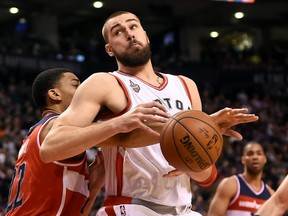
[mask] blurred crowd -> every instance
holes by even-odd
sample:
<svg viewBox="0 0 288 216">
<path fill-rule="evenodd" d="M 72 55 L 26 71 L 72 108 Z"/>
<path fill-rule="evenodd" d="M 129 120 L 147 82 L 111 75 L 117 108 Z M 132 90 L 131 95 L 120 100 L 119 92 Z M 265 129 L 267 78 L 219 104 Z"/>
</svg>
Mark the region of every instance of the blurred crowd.
<svg viewBox="0 0 288 216">
<path fill-rule="evenodd" d="M 264 173 L 264 178 L 275 190 L 286 175 L 288 170 L 288 87 L 287 83 L 281 85 L 273 83 L 261 84 L 234 85 L 230 83 L 218 83 L 216 86 L 203 80 L 198 85 L 203 104 L 203 110 L 209 114 L 226 107 L 247 107 L 251 113 L 254 113 L 260 116 L 260 120 L 256 123 L 246 124 L 238 126 L 235 129 L 243 134 L 244 139 L 240 141 L 225 137 L 225 140 L 222 155 L 216 164 L 219 172 L 218 180 L 210 188 L 203 188 L 193 183 L 192 189 L 194 196 L 192 201 L 194 209 L 200 212 L 205 216 L 211 198 L 218 183 L 223 177 L 242 172 L 242 166 L 240 160 L 242 147 L 247 141 L 254 140 L 259 141 L 264 147 L 268 160 Z M 34 106 L 31 96 L 31 84 L 37 72 L 24 74 L 20 69 L 8 70 L 2 71 L 0 67 L 0 173 L 0 215 L 4 213 L 6 208 L 10 182 L 13 174 L 13 168 L 22 140 L 29 128 L 41 118 L 41 113 Z M 105 194 L 104 188 L 96 200 L 93 210 L 95 214 L 101 203 Z M 193 78 L 193 68 L 189 68 L 191 74 L 184 74 Z M 93 149 L 87 153 L 93 158 Z M 205 75 L 206 71 L 204 69 L 201 73 Z M 181 73 L 181 69 L 174 72 Z"/>
</svg>

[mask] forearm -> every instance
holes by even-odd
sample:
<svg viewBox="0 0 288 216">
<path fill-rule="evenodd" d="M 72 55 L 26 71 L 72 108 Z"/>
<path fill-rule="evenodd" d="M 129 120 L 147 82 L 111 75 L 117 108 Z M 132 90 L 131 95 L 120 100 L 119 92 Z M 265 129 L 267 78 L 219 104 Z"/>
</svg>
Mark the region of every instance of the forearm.
<svg viewBox="0 0 288 216">
<path fill-rule="evenodd" d="M 187 173 L 195 182 L 204 187 L 208 187 L 209 186 L 216 180 L 217 176 L 217 170 L 215 166 L 216 165 L 212 165 L 212 166 L 205 170 L 200 172 L 189 172 Z"/>
<path fill-rule="evenodd" d="M 57 127 L 52 129 L 46 137 L 43 142 L 40 149 L 40 155 L 42 160 L 47 163 L 49 162 L 66 159 L 82 153 L 88 149 L 94 146 L 99 146 L 100 143 L 116 134 L 120 131 L 119 126 L 109 121 L 98 124 L 92 124 L 87 127 L 61 126 Z"/>
<path fill-rule="evenodd" d="M 265 216 L 272 216 L 270 215 L 277 216 L 282 216 L 284 213 L 286 209 L 284 205 L 276 201 L 276 199 L 272 199 L 268 201 L 270 202 L 265 202 L 262 206 L 257 212 L 256 215 Z"/>
<path fill-rule="evenodd" d="M 260 208 L 257 212 L 258 215 L 263 216 L 268 216 L 272 215 L 275 216 L 279 216 L 283 215 L 288 208 L 288 195 L 287 191 L 288 183 L 288 177 L 287 175 L 276 191 Z"/>
<path fill-rule="evenodd" d="M 115 139 L 115 138 L 119 141 L 119 145 L 123 147 L 131 148 L 140 147 L 146 146 L 154 144 L 159 143 L 160 135 L 160 133 L 162 129 L 164 124 L 162 123 L 150 123 L 152 124 L 147 124 L 150 128 L 159 133 L 158 137 L 157 135 L 154 136 L 150 134 L 147 135 L 147 132 L 141 129 L 136 129 L 131 132 L 123 134 L 119 134 L 117 135 L 113 138 L 111 139 Z M 107 140 L 107 144 L 105 141 L 100 145 L 109 146 L 112 140 Z"/>
<path fill-rule="evenodd" d="M 102 187 L 98 186 L 93 189 L 90 189 L 89 192 L 90 193 L 88 202 L 87 202 L 83 212 L 82 216 L 88 216 L 93 206 L 98 194 L 100 191 Z"/>
</svg>

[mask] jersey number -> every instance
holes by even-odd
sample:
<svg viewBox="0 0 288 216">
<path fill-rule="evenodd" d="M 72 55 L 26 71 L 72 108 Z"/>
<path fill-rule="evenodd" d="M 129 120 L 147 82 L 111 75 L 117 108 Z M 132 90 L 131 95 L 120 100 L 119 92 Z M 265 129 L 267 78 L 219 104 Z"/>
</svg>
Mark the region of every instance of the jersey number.
<svg viewBox="0 0 288 216">
<path fill-rule="evenodd" d="M 22 205 L 23 201 L 23 195 L 20 199 L 19 197 L 21 185 L 25 175 L 25 171 L 26 165 L 25 163 L 22 163 L 17 170 L 15 167 L 11 182 L 9 190 L 9 195 L 8 202 L 9 200 L 10 202 L 12 189 L 16 176 L 20 176 L 19 177 L 18 185 L 17 185 L 15 198 L 12 198 L 11 202 L 8 204 L 7 208 L 7 212 L 9 212 L 12 208 L 16 208 Z"/>
</svg>

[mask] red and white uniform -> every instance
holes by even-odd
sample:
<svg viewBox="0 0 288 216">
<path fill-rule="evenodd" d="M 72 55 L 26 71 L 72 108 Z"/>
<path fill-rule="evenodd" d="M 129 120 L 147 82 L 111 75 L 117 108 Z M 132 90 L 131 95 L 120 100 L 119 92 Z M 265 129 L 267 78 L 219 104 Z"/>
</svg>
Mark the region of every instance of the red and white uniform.
<svg viewBox="0 0 288 216">
<path fill-rule="evenodd" d="M 236 195 L 230 203 L 227 212 L 226 216 L 250 216 L 257 211 L 260 207 L 271 195 L 267 187 L 262 180 L 262 186 L 260 190 L 259 191 L 255 191 L 248 183 L 241 174 L 236 176 L 233 176 L 235 179 L 237 183 L 238 187 Z"/>
<path fill-rule="evenodd" d="M 160 148 L 160 144 L 155 144 L 150 146 L 137 148 L 107 147 L 102 148 L 105 164 L 105 171 L 106 181 L 105 183 L 107 198 L 104 203 L 104 207 L 99 210 L 97 215 L 155 215 L 163 214 L 168 215 L 175 215 L 179 214 L 188 215 L 201 215 L 190 210 L 192 196 L 190 184 L 190 178 L 186 175 L 181 175 L 174 178 L 163 178 L 163 175 L 174 169 L 165 159 Z M 141 103 L 157 101 L 165 106 L 170 114 L 174 114 L 180 111 L 191 109 L 191 101 L 189 92 L 185 83 L 180 77 L 167 74 L 162 74 L 164 81 L 159 87 L 154 86 L 134 76 L 118 71 L 112 73 L 121 85 L 127 97 L 128 101 L 127 107 L 122 113 L 134 108 Z"/>
<path fill-rule="evenodd" d="M 71 163 L 62 163 L 58 162 L 46 163 L 42 162 L 39 154 L 40 142 L 40 135 L 43 127 L 52 119 L 58 117 L 55 113 L 44 118 L 31 128 L 23 142 L 15 166 L 14 173 L 10 187 L 10 192 L 6 216 L 34 216 L 38 215 L 45 216 L 72 216 L 81 215 L 80 210 L 84 206 L 89 194 L 88 187 L 87 162 L 86 156 L 78 161 Z"/>
</svg>

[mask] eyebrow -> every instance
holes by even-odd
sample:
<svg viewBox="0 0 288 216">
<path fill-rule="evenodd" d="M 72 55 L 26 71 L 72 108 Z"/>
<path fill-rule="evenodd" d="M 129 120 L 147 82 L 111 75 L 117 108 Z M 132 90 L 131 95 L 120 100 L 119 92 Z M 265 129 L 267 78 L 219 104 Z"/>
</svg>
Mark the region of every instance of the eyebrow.
<svg viewBox="0 0 288 216">
<path fill-rule="evenodd" d="M 132 18 L 128 19 L 124 22 L 127 22 L 125 23 L 133 21 L 140 22 L 135 18 Z M 121 23 L 117 23 L 111 27 L 110 32 L 112 32 L 114 28 L 118 27 L 120 24 Z"/>
<path fill-rule="evenodd" d="M 73 83 L 73 81 L 80 82 L 80 80 L 75 78 L 73 78 L 72 81 Z"/>
</svg>

